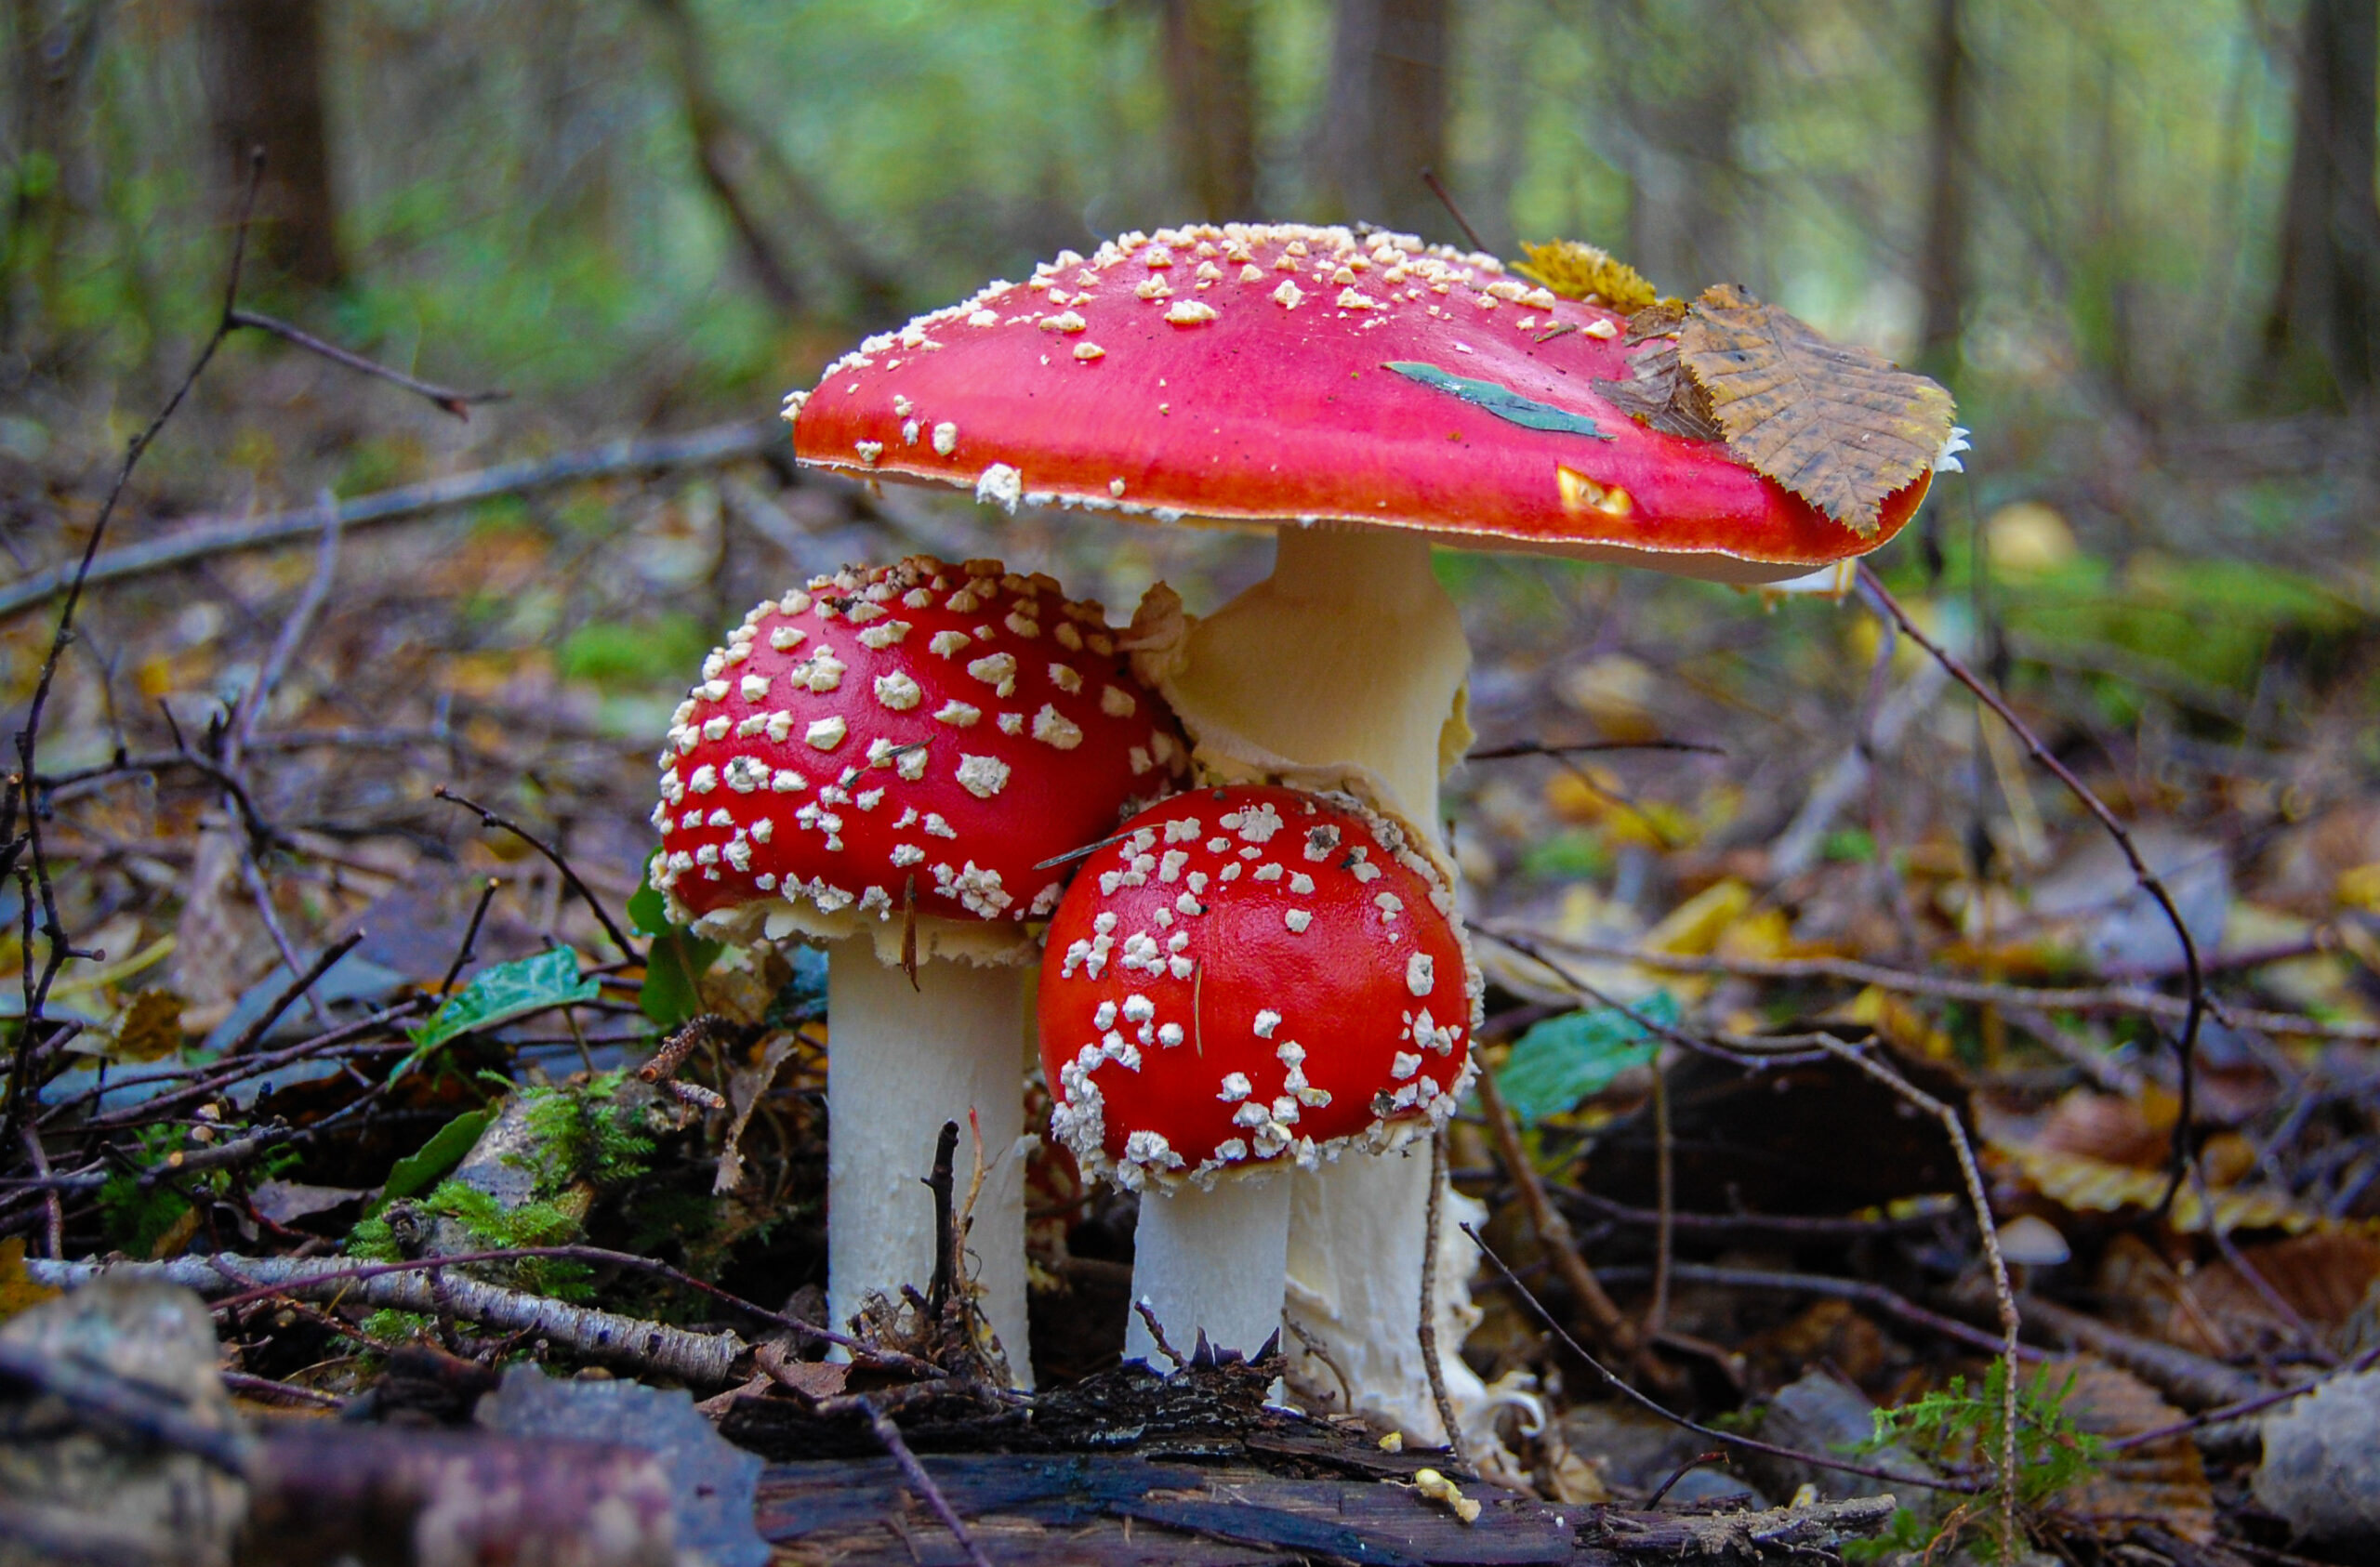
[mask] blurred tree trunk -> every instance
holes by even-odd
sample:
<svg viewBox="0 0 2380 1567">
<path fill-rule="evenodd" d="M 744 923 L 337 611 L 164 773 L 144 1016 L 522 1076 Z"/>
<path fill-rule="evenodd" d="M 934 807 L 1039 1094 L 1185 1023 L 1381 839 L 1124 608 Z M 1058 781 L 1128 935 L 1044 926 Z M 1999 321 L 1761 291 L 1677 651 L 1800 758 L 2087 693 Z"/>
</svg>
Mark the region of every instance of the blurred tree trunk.
<svg viewBox="0 0 2380 1567">
<path fill-rule="evenodd" d="M 1245 219 L 1253 216 L 1256 173 L 1256 104 L 1253 12 L 1250 0 L 1162 0 L 1163 55 L 1170 97 L 1174 161 L 1177 174 L 1209 221 Z"/>
<path fill-rule="evenodd" d="M 1420 178 L 1425 169 L 1441 169 L 1444 162 L 1449 20 L 1448 0 L 1337 0 L 1329 88 L 1319 145 L 1319 189 L 1324 215 L 1340 219 L 1363 219 L 1438 237 L 1453 237 L 1452 224 Z"/>
<path fill-rule="evenodd" d="M 250 252 L 264 266 L 310 289 L 335 287 L 345 276 L 332 180 L 324 98 L 321 7 L 317 0 L 209 0 L 199 8 L 200 31 L 217 149 L 235 204 L 247 189 L 250 151 L 261 148 L 265 157 Z"/>
<path fill-rule="evenodd" d="M 2296 79 L 2294 136 L 2282 218 L 2278 282 L 2266 329 L 2263 376 L 2270 388 L 2296 379 L 2318 364 L 2327 371 L 2331 399 L 2352 406 L 2366 403 L 2380 388 L 2380 205 L 2374 199 L 2376 121 L 2380 118 L 2380 7 L 2374 0 L 2307 0 L 2294 52 Z"/>
<path fill-rule="evenodd" d="M 763 191 L 775 197 L 769 205 L 785 229 L 802 233 L 852 287 L 862 318 L 870 324 L 900 318 L 900 285 L 893 270 L 838 220 L 825 198 L 765 133 L 748 125 L 714 85 L 708 54 L 685 0 L 646 0 L 646 6 L 669 34 L 670 62 L 699 173 L 737 238 L 754 279 L 773 305 L 790 313 L 814 306 L 814 290 L 805 286 L 800 261 L 779 240 L 780 225 L 760 204 Z"/>
<path fill-rule="evenodd" d="M 1752 35 L 1759 13 L 1712 0 L 1623 0 L 1604 9 L 1623 44 L 1610 92 L 1618 120 L 1615 156 L 1629 177 L 1631 193 L 1626 257 L 1665 292 L 1691 296 L 1715 281 L 1738 281 L 1757 288 L 1765 283 L 1742 271 L 1739 252 L 1740 177 L 1734 149 L 1745 86 L 1761 42 Z"/>
<path fill-rule="evenodd" d="M 1928 154 L 1928 204 L 1917 270 L 1922 300 L 1919 366 L 1945 381 L 1955 377 L 1962 362 L 1962 336 L 1970 283 L 1966 258 L 1970 216 L 1969 188 L 1965 162 L 1969 64 L 1963 38 L 1963 0 L 1936 0 L 1928 85 L 1931 101 Z"/>
<path fill-rule="evenodd" d="M 7 342 L 20 343 L 23 328 L 42 313 L 55 288 L 57 254 L 64 218 L 63 173 L 73 117 L 73 78 L 69 71 L 64 22 L 48 17 L 42 0 L 12 0 L 11 16 L 14 115 L 10 149 L 15 165 L 15 190 L 11 192 L 6 255 L 6 295 L 0 297 L 0 310 L 6 310 Z"/>
</svg>

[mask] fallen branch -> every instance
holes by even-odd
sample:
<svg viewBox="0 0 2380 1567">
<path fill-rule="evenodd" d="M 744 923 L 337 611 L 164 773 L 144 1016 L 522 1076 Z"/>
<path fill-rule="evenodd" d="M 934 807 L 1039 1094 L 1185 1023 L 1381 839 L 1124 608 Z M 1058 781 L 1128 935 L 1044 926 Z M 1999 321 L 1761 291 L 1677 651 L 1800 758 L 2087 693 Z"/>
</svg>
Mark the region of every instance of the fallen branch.
<svg viewBox="0 0 2380 1567">
<path fill-rule="evenodd" d="M 2149 1382 L 2184 1407 L 2197 1409 L 2253 1402 L 2271 1390 L 2258 1378 L 2208 1357 L 2125 1332 L 2091 1316 L 2050 1301 L 2029 1297 L 2023 1304 L 2024 1322 L 2075 1350 L 2087 1351 Z"/>
<path fill-rule="evenodd" d="M 163 537 L 91 557 L 79 580 L 86 586 L 125 579 L 226 554 L 277 546 L 321 533 L 334 519 L 344 532 L 375 524 L 409 520 L 485 499 L 638 473 L 715 467 L 758 456 L 787 438 L 774 420 L 717 427 L 679 436 L 614 441 L 552 457 L 509 463 L 368 494 L 327 508 L 319 505 L 241 520 L 199 520 Z M 74 567 L 60 565 L 0 587 L 0 619 L 44 602 L 78 581 Z"/>
<path fill-rule="evenodd" d="M 34 1282 L 57 1288 L 73 1288 L 103 1276 L 164 1281 L 219 1297 L 218 1309 L 273 1295 L 336 1299 L 376 1307 L 460 1318 L 500 1330 L 538 1335 L 558 1348 L 707 1388 L 734 1381 L 733 1366 L 750 1346 L 734 1334 L 702 1334 L 539 1297 L 443 1270 L 461 1261 L 506 1261 L 570 1248 L 530 1248 L 523 1251 L 472 1253 L 402 1264 L 360 1266 L 337 1259 L 275 1258 L 191 1257 L 162 1262 L 109 1264 L 29 1260 L 25 1266 Z"/>
</svg>

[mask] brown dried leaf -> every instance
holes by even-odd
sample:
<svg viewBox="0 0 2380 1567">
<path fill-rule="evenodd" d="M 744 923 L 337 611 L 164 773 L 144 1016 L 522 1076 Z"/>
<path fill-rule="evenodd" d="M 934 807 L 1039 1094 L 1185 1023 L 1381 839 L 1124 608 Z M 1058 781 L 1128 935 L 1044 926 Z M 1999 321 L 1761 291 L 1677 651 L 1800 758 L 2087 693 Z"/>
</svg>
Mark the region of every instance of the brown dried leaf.
<svg viewBox="0 0 2380 1567">
<path fill-rule="evenodd" d="M 1627 381 L 1598 380 L 1593 388 L 1627 415 L 1654 429 L 1688 439 L 1713 441 L 1725 440 L 1725 433 L 1712 417 L 1709 400 L 1681 367 L 1677 337 L 1656 337 L 1652 346 L 1631 361 L 1634 377 Z"/>
<path fill-rule="evenodd" d="M 1831 343 L 1799 320 L 1729 283 L 1710 287 L 1690 308 L 1679 333 L 1680 363 L 1705 394 L 1732 454 L 1864 537 L 1875 534 L 1882 500 L 1929 471 L 1950 437 L 1954 407 L 1948 391 L 1928 378 L 1898 369 L 1871 350 Z"/>
<path fill-rule="evenodd" d="M 2193 1543 L 2210 1542 L 2216 1533 L 2214 1500 L 2196 1445 L 2184 1434 L 2105 1456 L 2086 1478 L 2054 1499 L 2056 1508 L 2101 1537 L 2119 1537 L 2144 1521 Z M 2054 1389 L 2073 1376 L 2064 1410 L 2080 1429 L 2111 1441 L 2173 1425 L 2183 1416 L 2147 1385 L 2128 1373 L 2086 1356 L 2050 1363 L 2048 1385 Z"/>
<path fill-rule="evenodd" d="M 170 990 L 153 988 L 141 991 L 126 1010 L 117 1029 L 114 1047 L 109 1054 L 116 1060 L 132 1062 L 153 1062 L 179 1049 L 184 1042 L 181 1017 L 185 1003 L 181 996 Z"/>
</svg>

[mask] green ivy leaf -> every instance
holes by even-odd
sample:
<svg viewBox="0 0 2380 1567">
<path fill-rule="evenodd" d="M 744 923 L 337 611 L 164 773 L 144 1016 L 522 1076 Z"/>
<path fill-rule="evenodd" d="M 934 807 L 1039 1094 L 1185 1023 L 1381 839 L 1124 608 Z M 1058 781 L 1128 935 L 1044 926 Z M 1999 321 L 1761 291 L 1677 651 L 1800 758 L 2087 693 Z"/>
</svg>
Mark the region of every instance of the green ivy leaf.
<svg viewBox="0 0 2380 1567">
<path fill-rule="evenodd" d="M 1614 1007 L 1572 1011 L 1534 1024 L 1516 1041 L 1496 1082 L 1521 1127 L 1528 1128 L 1550 1117 L 1565 1113 L 1609 1086 L 1620 1073 L 1650 1061 L 1658 1047 L 1658 1036 Z M 1665 1026 L 1674 1025 L 1679 1012 L 1675 1001 L 1664 991 L 1633 1008 L 1640 1014 Z"/>
<path fill-rule="evenodd" d="M 391 1203 L 427 1190 L 461 1162 L 496 1114 L 495 1109 L 483 1109 L 464 1113 L 448 1122 L 414 1153 L 396 1161 L 378 1198 L 374 1201 L 365 1217 L 376 1217 Z"/>
<path fill-rule="evenodd" d="M 1401 375 L 1466 402 L 1505 420 L 1532 429 L 1574 434 L 1608 441 L 1618 438 L 1599 429 L 1594 418 L 1540 402 L 1499 383 L 1456 375 L 1435 365 L 1415 362 L 1387 362 L 1383 367 Z"/>
<path fill-rule="evenodd" d="M 572 947 L 559 946 L 529 957 L 483 969 L 463 989 L 448 996 L 425 1023 L 407 1032 L 416 1047 L 390 1077 L 402 1076 L 433 1050 L 461 1034 L 552 1007 L 594 1000 L 601 987 L 594 978 L 580 979 L 580 956 Z"/>
</svg>

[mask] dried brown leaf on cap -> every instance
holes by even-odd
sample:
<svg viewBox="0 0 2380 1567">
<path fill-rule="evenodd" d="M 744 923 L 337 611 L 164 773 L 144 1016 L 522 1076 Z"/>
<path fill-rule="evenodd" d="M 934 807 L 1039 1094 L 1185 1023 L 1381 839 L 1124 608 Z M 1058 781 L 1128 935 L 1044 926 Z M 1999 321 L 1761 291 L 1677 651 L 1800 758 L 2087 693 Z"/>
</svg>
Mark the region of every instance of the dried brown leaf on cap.
<svg viewBox="0 0 2380 1567">
<path fill-rule="evenodd" d="M 1710 398 L 1684 370 L 1676 330 L 1680 318 L 1675 312 L 1657 305 L 1631 318 L 1630 340 L 1638 340 L 1638 324 L 1658 328 L 1644 337 L 1653 345 L 1631 362 L 1634 375 L 1629 381 L 1598 380 L 1594 389 L 1632 417 L 1656 430 L 1691 440 L 1724 441 L 1726 434 L 1713 418 Z"/>
<path fill-rule="evenodd" d="M 1925 376 L 1899 369 L 1870 349 L 1831 342 L 1797 318 L 1730 283 L 1708 288 L 1688 309 L 1677 331 L 1678 363 L 1705 399 L 1732 454 L 1865 537 L 1877 530 L 1881 501 L 1931 469 L 1951 435 L 1954 406 L 1948 391 Z"/>
</svg>

